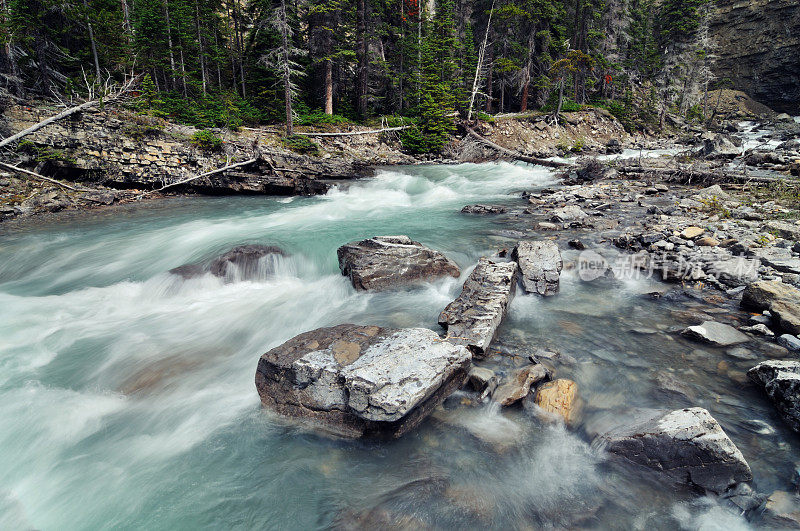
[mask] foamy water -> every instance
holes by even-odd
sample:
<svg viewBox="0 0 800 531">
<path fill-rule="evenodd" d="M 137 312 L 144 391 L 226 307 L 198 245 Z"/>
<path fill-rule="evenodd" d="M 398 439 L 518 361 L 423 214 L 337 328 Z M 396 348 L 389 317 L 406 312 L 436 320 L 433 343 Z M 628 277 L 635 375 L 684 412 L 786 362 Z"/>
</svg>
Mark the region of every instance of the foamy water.
<svg viewBox="0 0 800 531">
<path fill-rule="evenodd" d="M 380 444 L 329 440 L 298 429 L 261 408 L 254 384 L 255 366 L 261 353 L 306 330 L 348 322 L 402 327 L 421 326 L 438 330 L 437 314 L 454 297 L 477 258 L 508 244 L 494 218 L 460 215 L 460 208 L 470 203 L 511 201 L 515 192 L 553 184 L 553 174 L 546 169 L 504 163 L 381 170 L 377 176 L 315 198 L 237 198 L 185 199 L 99 213 L 76 220 L 10 231 L 0 238 L 0 529 L 187 528 L 324 528 L 356 511 L 377 507 L 406 512 L 438 526 L 571 526 L 581 511 L 633 525 L 641 511 L 623 503 L 604 516 L 596 511 L 619 491 L 630 497 L 639 483 L 602 470 L 603 459 L 580 434 L 558 426 L 538 425 L 527 412 L 480 408 L 428 423 L 399 441 Z M 348 241 L 381 234 L 406 234 L 451 256 L 464 270 L 461 280 L 447 279 L 413 290 L 372 294 L 357 293 L 338 272 L 335 248 Z M 598 293 L 567 273 L 556 309 L 533 297 L 519 296 L 513 304 L 505 334 L 513 338 L 533 338 L 551 325 L 571 319 L 583 327 L 635 304 L 640 284 Z M 277 244 L 288 253 L 254 280 L 227 281 L 208 275 L 186 280 L 167 272 L 173 267 L 213 257 L 241 243 Z M 706 508 L 669 489 L 653 497 L 659 522 L 676 517 L 691 527 L 720 509 L 716 501 Z M 446 477 L 451 489 L 489 503 L 491 518 L 454 509 L 454 493 L 434 497 L 406 486 L 410 480 L 434 477 Z M 564 328 L 557 334 L 578 358 L 594 339 Z M 596 364 L 600 379 L 581 363 L 572 376 L 606 381 L 614 370 Z"/>
</svg>

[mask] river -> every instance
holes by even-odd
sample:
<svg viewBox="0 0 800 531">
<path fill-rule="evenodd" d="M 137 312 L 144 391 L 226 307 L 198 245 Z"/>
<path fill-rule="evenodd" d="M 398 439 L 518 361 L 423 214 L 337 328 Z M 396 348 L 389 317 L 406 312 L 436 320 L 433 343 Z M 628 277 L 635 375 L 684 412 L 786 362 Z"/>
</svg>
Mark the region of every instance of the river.
<svg viewBox="0 0 800 531">
<path fill-rule="evenodd" d="M 555 184 L 554 174 L 545 168 L 500 164 L 392 168 L 317 198 L 226 197 L 173 199 L 0 228 L 0 529 L 197 528 L 314 529 L 346 524 L 364 511 L 395 516 L 408 526 L 520 528 L 526 527 L 747 528 L 748 523 L 722 502 L 661 484 L 654 475 L 617 467 L 591 446 L 585 431 L 609 414 L 624 415 L 628 407 L 705 407 L 717 418 L 750 462 L 760 493 L 782 488 L 800 454 L 800 446 L 762 395 L 741 385 L 741 373 L 754 364 L 690 342 L 671 331 L 687 311 L 706 311 L 715 307 L 703 299 L 653 300 L 641 295 L 659 285 L 649 279 L 632 279 L 616 286 L 582 282 L 570 270 L 563 273 L 561 295 L 546 301 L 519 293 L 499 333 L 494 367 L 507 370 L 538 346 L 568 354 L 557 375 L 575 379 L 588 406 L 584 424 L 573 431 L 536 420 L 525 410 L 500 411 L 490 406 L 462 408 L 450 405 L 400 440 L 388 443 L 331 440 L 295 427 L 262 409 L 253 382 L 260 354 L 305 330 L 348 322 L 399 327 L 421 326 L 438 330 L 437 315 L 456 294 L 476 260 L 533 233 L 519 223 L 459 213 L 464 204 L 516 202 L 516 192 Z M 445 280 L 412 290 L 374 294 L 357 293 L 338 272 L 335 249 L 348 241 L 382 234 L 405 234 L 447 254 L 465 270 L 462 278 Z M 185 281 L 167 270 L 250 242 L 281 246 L 290 256 L 277 259 L 275 274 L 254 280 L 226 283 L 211 275 Z M 656 379 L 661 374 L 680 381 L 686 392 L 662 394 Z M 576 254 L 564 251 L 568 263 Z"/>
</svg>

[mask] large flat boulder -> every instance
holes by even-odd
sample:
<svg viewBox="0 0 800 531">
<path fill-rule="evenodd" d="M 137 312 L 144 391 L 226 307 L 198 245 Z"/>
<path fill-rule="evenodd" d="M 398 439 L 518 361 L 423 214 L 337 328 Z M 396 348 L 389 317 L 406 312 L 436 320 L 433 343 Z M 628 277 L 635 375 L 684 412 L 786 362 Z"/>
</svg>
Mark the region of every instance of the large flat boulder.
<svg viewBox="0 0 800 531">
<path fill-rule="evenodd" d="M 481 355 L 485 352 L 492 340 L 497 329 L 506 313 L 508 306 L 514 295 L 518 265 L 514 262 L 496 262 L 483 257 L 465 282 L 460 295 L 441 312 L 438 323 L 447 330 L 447 340 L 453 343 L 466 346 L 476 355 Z"/>
<path fill-rule="evenodd" d="M 731 326 L 721 323 L 713 321 L 705 321 L 702 324 L 688 327 L 681 332 L 686 337 L 718 346 L 729 346 L 750 341 L 750 337 Z"/>
<path fill-rule="evenodd" d="M 512 258 L 517 261 L 520 270 L 523 288 L 528 293 L 534 293 L 544 296 L 552 296 L 558 294 L 560 273 L 563 267 L 563 262 L 557 243 L 544 239 L 543 241 L 520 241 L 512 252 Z"/>
<path fill-rule="evenodd" d="M 346 437 L 398 437 L 417 425 L 448 396 L 465 383 L 471 362 L 470 352 L 464 347 L 444 341 L 430 329 L 386 329 L 375 326 L 344 324 L 303 333 L 262 355 L 256 373 L 256 385 L 263 404 L 281 414 L 309 421 L 327 431 Z"/>
<path fill-rule="evenodd" d="M 742 294 L 741 307 L 748 310 L 759 311 L 769 310 L 777 321 L 781 329 L 795 335 L 800 334 L 800 290 L 790 285 L 781 282 L 769 281 L 759 281 L 748 284 Z"/>
<path fill-rule="evenodd" d="M 800 361 L 778 360 L 772 360 L 763 362 L 749 370 L 747 374 L 754 382 L 763 388 L 787 424 L 795 431 L 800 432 Z"/>
<path fill-rule="evenodd" d="M 752 474 L 749 466 L 739 450 L 708 411 L 702 408 L 690 408 L 673 411 L 651 410 L 640 411 L 634 421 L 616 427 L 598 436 L 595 440 L 596 445 L 631 462 L 657 470 L 677 482 L 702 488 L 720 494 L 737 483 L 752 480 Z"/>
<path fill-rule="evenodd" d="M 339 266 L 343 275 L 349 277 L 356 290 L 384 290 L 424 282 L 447 276 L 457 277 L 461 274 L 458 266 L 440 252 L 428 248 L 406 236 L 379 236 L 341 246 L 337 251 Z"/>
</svg>

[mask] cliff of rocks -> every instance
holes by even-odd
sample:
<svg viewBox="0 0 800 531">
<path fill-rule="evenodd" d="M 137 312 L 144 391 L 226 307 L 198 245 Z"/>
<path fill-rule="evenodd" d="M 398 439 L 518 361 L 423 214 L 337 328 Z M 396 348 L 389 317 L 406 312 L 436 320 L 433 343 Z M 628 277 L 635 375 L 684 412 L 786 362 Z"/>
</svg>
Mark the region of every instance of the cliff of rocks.
<svg viewBox="0 0 800 531">
<path fill-rule="evenodd" d="M 717 46 L 715 54 L 719 56 L 714 70 L 719 79 L 729 78 L 734 88 L 745 92 L 757 100 L 779 111 L 790 112 L 800 112 L 800 3 L 796 0 L 716 0 L 716 9 L 711 24 L 711 34 Z"/>
</svg>

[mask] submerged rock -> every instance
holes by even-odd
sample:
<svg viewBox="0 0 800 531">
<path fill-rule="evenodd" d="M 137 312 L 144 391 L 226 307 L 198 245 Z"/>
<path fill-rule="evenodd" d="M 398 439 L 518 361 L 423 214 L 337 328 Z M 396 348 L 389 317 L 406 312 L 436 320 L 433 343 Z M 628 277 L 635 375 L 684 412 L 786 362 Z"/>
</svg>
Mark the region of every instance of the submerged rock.
<svg viewBox="0 0 800 531">
<path fill-rule="evenodd" d="M 172 269 L 168 271 L 185 279 L 193 278 L 208 273 L 227 280 L 248 280 L 264 277 L 274 273 L 275 264 L 268 259 L 287 255 L 283 250 L 275 246 L 269 246 L 254 244 L 248 244 L 235 247 L 222 255 L 210 261 L 183 265 Z"/>
<path fill-rule="evenodd" d="M 800 361 L 780 361 L 776 360 L 762 362 L 748 371 L 747 376 L 764 389 L 787 424 L 795 431 L 800 432 Z"/>
<path fill-rule="evenodd" d="M 506 207 L 497 205 L 485 205 L 478 204 L 474 205 L 469 205 L 462 208 L 461 213 L 470 214 L 476 214 L 480 215 L 489 214 L 500 214 L 505 213 L 509 210 Z"/>
<path fill-rule="evenodd" d="M 738 483 L 751 480 L 752 474 L 749 466 L 740 451 L 725 433 L 717 421 L 704 408 L 690 408 L 674 411 L 649 410 L 641 411 L 634 422 L 616 427 L 595 438 L 596 445 L 631 462 L 654 469 L 665 474 L 677 482 L 699 487 L 720 494 Z"/>
<path fill-rule="evenodd" d="M 283 415 L 308 420 L 329 431 L 347 437 L 377 436 L 398 437 L 420 423 L 438 405 L 465 382 L 471 361 L 470 353 L 466 348 L 441 340 L 435 332 L 427 329 L 387 329 L 371 326 L 346 324 L 328 328 L 322 328 L 301 334 L 261 356 L 256 374 L 256 385 L 263 404 Z"/>
<path fill-rule="evenodd" d="M 784 491 L 774 491 L 767 499 L 762 517 L 761 523 L 774 528 L 787 529 L 800 529 L 800 495 L 791 493 Z"/>
<path fill-rule="evenodd" d="M 713 321 L 705 321 L 702 324 L 688 327 L 681 332 L 684 336 L 694 339 L 706 342 L 719 346 L 728 346 L 749 341 L 749 337 L 731 326 Z"/>
<path fill-rule="evenodd" d="M 356 290 L 382 290 L 431 280 L 442 277 L 449 276 L 457 278 L 460 274 L 458 266 L 440 252 L 428 248 L 406 236 L 379 236 L 341 246 L 337 251 L 339 266 L 344 276 L 348 276 Z"/>
<path fill-rule="evenodd" d="M 557 294 L 559 290 L 559 276 L 564 264 L 557 243 L 545 239 L 544 241 L 520 241 L 512 252 L 512 258 L 517 261 L 522 277 L 522 283 L 524 290 L 528 293 L 537 293 L 543 296 L 552 296 Z"/>
<path fill-rule="evenodd" d="M 516 278 L 518 267 L 515 262 L 495 262 L 483 257 L 465 282 L 460 295 L 441 312 L 438 321 L 447 330 L 447 340 L 455 344 L 467 346 L 474 354 L 479 355 L 484 353 L 493 339 L 496 330 L 505 315 L 508 305 L 513 297 L 516 284 Z"/>
<path fill-rule="evenodd" d="M 534 364 L 518 369 L 511 374 L 496 390 L 492 396 L 493 400 L 503 406 L 509 406 L 520 401 L 528 395 L 532 387 L 535 388 L 536 385 L 551 378 L 551 373 L 543 364 Z"/>
</svg>

